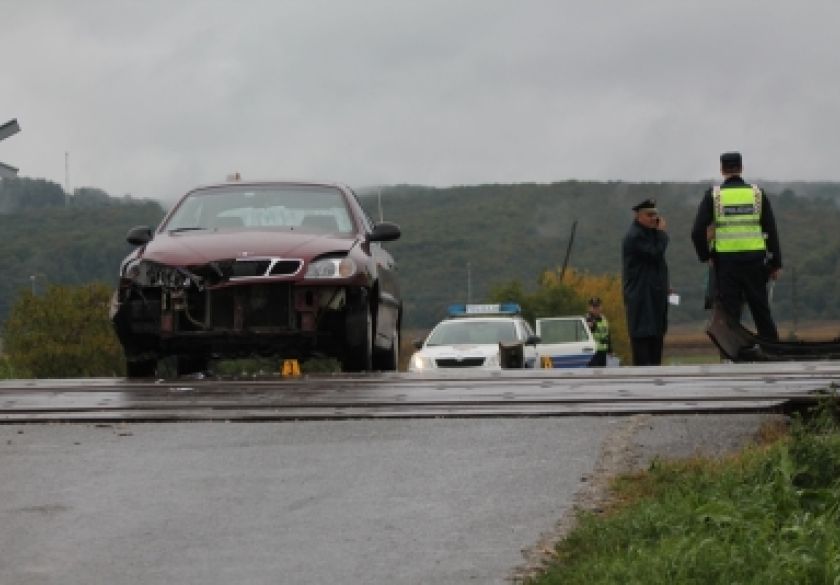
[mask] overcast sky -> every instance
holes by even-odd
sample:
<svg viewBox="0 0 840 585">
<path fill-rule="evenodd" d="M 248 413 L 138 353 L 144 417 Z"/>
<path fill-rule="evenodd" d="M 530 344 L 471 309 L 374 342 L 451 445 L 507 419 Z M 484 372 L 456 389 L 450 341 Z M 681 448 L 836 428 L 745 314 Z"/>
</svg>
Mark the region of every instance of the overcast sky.
<svg viewBox="0 0 840 585">
<path fill-rule="evenodd" d="M 69 153 L 69 187 L 97 186 L 113 194 L 170 200 L 192 186 L 221 180 L 235 170 L 247 178 L 307 178 L 340 181 L 356 186 L 403 183 L 441 186 L 495 182 L 549 182 L 563 180 L 694 180 L 715 178 L 720 151 L 741 149 L 748 178 L 840 180 L 840 1 L 578 0 L 299 0 L 237 1 L 167 0 L 0 0 L 0 123 L 17 117 L 23 131 L 0 143 L 0 161 L 20 168 L 20 175 L 65 182 L 65 153 Z"/>
</svg>

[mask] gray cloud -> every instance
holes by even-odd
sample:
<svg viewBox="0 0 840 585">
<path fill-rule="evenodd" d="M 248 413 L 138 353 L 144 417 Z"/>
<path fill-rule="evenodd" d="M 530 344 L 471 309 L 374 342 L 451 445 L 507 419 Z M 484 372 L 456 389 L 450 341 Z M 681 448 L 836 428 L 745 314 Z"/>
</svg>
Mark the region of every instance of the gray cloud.
<svg viewBox="0 0 840 585">
<path fill-rule="evenodd" d="M 17 117 L 24 131 L 0 145 L 0 160 L 20 167 L 22 174 L 64 182 L 64 152 L 70 152 L 70 186 L 96 185 L 116 195 L 127 193 L 170 200 L 194 184 L 217 181 L 236 169 L 249 178 L 298 177 L 338 180 L 356 185 L 405 182 L 438 185 L 576 179 L 685 180 L 714 178 L 719 151 L 741 148 L 749 175 L 772 179 L 840 179 L 834 159 L 840 145 L 840 83 L 835 74 L 838 58 L 834 30 L 840 19 L 840 5 L 821 0 L 802 3 L 708 0 L 655 0 L 594 2 L 481 0 L 216 2 L 46 1 L 25 3 L 0 0 L 0 10 L 11 24 L 0 39 L 6 74 L 0 105 L 1 120 Z"/>
</svg>

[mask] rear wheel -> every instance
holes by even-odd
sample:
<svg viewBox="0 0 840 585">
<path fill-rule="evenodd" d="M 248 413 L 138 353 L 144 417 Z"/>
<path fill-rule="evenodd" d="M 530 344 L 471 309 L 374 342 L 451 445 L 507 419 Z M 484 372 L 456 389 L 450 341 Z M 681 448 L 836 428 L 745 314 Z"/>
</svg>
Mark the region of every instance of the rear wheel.
<svg viewBox="0 0 840 585">
<path fill-rule="evenodd" d="M 391 347 L 386 350 L 375 350 L 374 355 L 374 361 L 373 365 L 376 370 L 385 371 L 395 371 L 398 369 L 399 361 L 400 338 L 399 331 L 399 326 L 395 325 L 392 331 L 391 340 L 392 340 Z"/>
</svg>

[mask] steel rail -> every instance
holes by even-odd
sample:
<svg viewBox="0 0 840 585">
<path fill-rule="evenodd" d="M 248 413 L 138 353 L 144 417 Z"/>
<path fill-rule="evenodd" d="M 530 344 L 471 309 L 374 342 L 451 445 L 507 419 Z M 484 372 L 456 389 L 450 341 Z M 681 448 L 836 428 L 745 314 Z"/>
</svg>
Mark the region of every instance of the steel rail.
<svg viewBox="0 0 840 585">
<path fill-rule="evenodd" d="M 813 403 L 832 393 L 840 381 L 840 364 L 832 362 L 783 363 L 613 369 L 509 371 L 482 374 L 453 372 L 428 376 L 404 374 L 306 376 L 298 378 L 250 378 L 246 379 L 192 378 L 141 381 L 112 378 L 61 380 L 11 380 L 0 382 L 0 424 L 55 422 L 151 422 L 217 420 L 263 421 L 357 418 L 387 418 L 606 415 L 676 412 L 726 412 L 767 411 Z"/>
</svg>

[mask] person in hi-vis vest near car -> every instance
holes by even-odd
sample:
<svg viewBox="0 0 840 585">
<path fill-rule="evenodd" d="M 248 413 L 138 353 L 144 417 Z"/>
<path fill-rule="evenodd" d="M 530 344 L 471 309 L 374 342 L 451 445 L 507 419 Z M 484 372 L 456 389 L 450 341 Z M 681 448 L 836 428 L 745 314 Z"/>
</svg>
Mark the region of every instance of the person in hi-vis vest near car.
<svg viewBox="0 0 840 585">
<path fill-rule="evenodd" d="M 589 363 L 589 367 L 605 367 L 607 364 L 607 357 L 608 353 L 612 353 L 611 339 L 608 321 L 602 313 L 602 303 L 600 297 L 593 297 L 588 301 L 589 309 L 586 315 L 586 322 L 591 332 L 596 345 L 596 351 Z"/>
<path fill-rule="evenodd" d="M 743 169 L 741 153 L 727 152 L 720 156 L 722 184 L 706 191 L 698 209 L 691 235 L 699 261 L 713 264 L 716 283 L 717 299 L 723 310 L 738 322 L 744 302 L 749 306 L 759 337 L 778 341 L 778 333 L 770 311 L 767 284 L 781 275 L 782 259 L 775 219 L 768 198 L 758 186 L 747 183 L 740 177 Z"/>
</svg>

